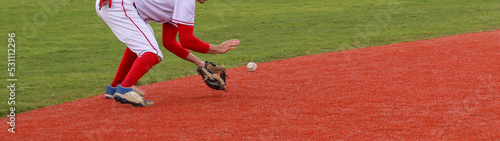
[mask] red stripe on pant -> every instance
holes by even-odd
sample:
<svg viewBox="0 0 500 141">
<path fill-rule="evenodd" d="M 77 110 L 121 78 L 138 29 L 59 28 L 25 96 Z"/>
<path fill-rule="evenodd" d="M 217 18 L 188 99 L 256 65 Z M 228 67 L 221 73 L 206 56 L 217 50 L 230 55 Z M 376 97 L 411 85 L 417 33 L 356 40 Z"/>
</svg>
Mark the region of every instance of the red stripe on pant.
<svg viewBox="0 0 500 141">
<path fill-rule="evenodd" d="M 123 0 L 122 1 L 122 5 L 124 12 L 125 15 L 134 25 L 143 35 L 146 40 L 147 40 L 149 44 L 156 52 L 155 54 L 158 54 L 158 50 L 153 46 L 149 39 L 145 34 L 137 25 L 127 14 L 125 7 L 123 3 Z"/>
</svg>

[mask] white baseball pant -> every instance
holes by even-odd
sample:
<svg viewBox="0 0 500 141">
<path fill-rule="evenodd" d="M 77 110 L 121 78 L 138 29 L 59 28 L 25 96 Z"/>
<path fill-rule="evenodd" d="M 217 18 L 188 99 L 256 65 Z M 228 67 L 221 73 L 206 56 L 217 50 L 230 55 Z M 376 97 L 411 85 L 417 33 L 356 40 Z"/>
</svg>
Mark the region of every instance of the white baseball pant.
<svg viewBox="0 0 500 141">
<path fill-rule="evenodd" d="M 131 50 L 139 56 L 147 52 L 151 52 L 156 54 L 162 61 L 163 56 L 158 44 L 154 35 L 154 31 L 151 26 L 141 19 L 136 9 L 133 4 L 130 0 L 112 0 L 112 6 L 104 5 L 100 10 L 99 5 L 100 0 L 96 0 L 96 11 L 98 15 L 109 27 L 112 31 L 118 38 L 122 42 L 128 46 Z"/>
</svg>

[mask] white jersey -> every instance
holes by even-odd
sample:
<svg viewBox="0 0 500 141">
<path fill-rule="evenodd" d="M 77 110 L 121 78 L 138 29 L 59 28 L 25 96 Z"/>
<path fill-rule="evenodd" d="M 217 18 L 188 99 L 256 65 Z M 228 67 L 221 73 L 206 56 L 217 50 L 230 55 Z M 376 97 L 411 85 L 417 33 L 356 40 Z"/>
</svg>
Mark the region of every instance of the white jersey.
<svg viewBox="0 0 500 141">
<path fill-rule="evenodd" d="M 162 23 L 173 22 L 179 24 L 194 26 L 195 12 L 196 0 L 132 0 L 135 1 L 135 5 L 139 14 L 142 19 L 148 23 L 154 21 L 152 22 Z"/>
</svg>

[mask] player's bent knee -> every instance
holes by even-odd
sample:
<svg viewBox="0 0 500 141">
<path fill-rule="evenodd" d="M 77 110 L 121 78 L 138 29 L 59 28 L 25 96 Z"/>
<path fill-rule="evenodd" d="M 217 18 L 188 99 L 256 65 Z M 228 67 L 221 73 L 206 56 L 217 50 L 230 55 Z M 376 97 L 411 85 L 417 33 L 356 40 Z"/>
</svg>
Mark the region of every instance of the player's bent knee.
<svg viewBox="0 0 500 141">
<path fill-rule="evenodd" d="M 141 57 L 143 57 L 147 59 L 153 61 L 151 62 L 155 62 L 155 64 L 157 64 L 162 61 L 162 57 L 157 55 L 157 54 L 151 52 L 147 52 L 141 55 Z"/>
</svg>

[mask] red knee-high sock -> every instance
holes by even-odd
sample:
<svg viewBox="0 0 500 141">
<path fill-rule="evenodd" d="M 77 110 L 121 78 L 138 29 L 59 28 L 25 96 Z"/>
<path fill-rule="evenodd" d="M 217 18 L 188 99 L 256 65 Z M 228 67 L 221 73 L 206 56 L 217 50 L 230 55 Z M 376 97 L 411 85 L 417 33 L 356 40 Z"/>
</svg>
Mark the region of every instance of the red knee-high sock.
<svg viewBox="0 0 500 141">
<path fill-rule="evenodd" d="M 148 53 L 145 53 L 136 59 L 134 63 L 129 72 L 121 84 L 122 87 L 130 87 L 136 84 L 139 79 L 145 74 L 155 65 L 160 62 L 156 54 L 150 52 L 146 52 Z"/>
<path fill-rule="evenodd" d="M 121 84 L 129 72 L 134 62 L 137 58 L 138 56 L 127 47 L 124 54 L 119 66 L 117 72 L 113 81 L 111 85 L 112 87 L 116 87 L 119 84 Z"/>
</svg>

